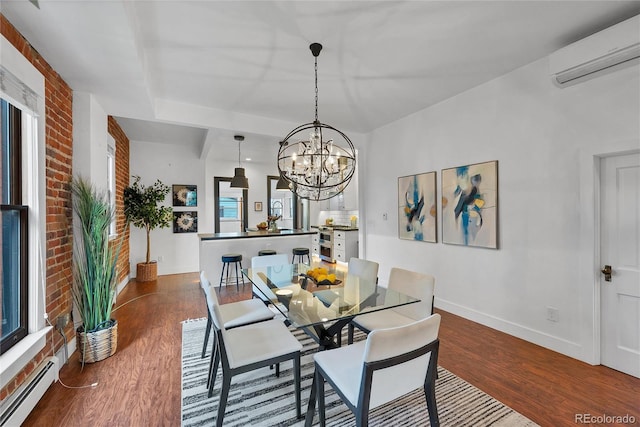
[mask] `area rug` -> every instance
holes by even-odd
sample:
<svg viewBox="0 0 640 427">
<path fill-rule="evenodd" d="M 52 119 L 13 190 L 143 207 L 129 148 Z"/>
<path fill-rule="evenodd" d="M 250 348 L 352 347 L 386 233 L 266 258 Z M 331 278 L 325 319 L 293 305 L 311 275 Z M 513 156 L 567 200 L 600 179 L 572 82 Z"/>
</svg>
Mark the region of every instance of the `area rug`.
<svg viewBox="0 0 640 427">
<path fill-rule="evenodd" d="M 292 365 L 292 361 L 281 364 L 280 378 L 276 377 L 273 370 L 265 368 L 233 377 L 224 420 L 224 426 L 303 426 L 305 421 L 296 419 Z M 439 366 L 436 387 L 436 398 L 441 426 L 487 426 L 506 427 L 537 426 L 532 421 Z M 213 397 L 208 398 L 206 386 L 211 342 L 205 358 L 201 358 L 206 323 L 206 319 L 183 321 L 182 346 L 182 397 L 181 418 L 183 427 L 215 426 L 221 383 L 221 367 L 218 371 Z M 429 418 L 423 391 L 417 390 L 393 402 L 370 411 L 369 422 L 370 426 L 429 426 Z M 313 376 L 313 355 L 318 345 L 301 330 L 291 329 L 293 333 L 303 346 L 301 364 L 302 412 L 305 414 Z M 327 383 L 325 387 L 327 426 L 355 427 L 355 418 Z M 317 412 L 314 419 L 314 425 L 318 425 Z"/>
</svg>

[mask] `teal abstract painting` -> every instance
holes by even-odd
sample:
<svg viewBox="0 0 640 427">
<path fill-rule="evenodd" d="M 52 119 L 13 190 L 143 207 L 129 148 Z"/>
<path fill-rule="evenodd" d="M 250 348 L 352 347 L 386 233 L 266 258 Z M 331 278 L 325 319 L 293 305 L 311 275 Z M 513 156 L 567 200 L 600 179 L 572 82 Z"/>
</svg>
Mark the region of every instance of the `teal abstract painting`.
<svg viewBox="0 0 640 427">
<path fill-rule="evenodd" d="M 442 170 L 441 182 L 442 188 L 442 241 L 445 243 L 498 249 L 498 161 L 491 161 L 482 163 L 461 166 Z"/>
<path fill-rule="evenodd" d="M 436 171 L 414 175 L 398 177 L 398 234 L 401 239 L 413 240 L 437 243 L 437 232 L 436 225 L 437 221 L 436 194 Z"/>
</svg>

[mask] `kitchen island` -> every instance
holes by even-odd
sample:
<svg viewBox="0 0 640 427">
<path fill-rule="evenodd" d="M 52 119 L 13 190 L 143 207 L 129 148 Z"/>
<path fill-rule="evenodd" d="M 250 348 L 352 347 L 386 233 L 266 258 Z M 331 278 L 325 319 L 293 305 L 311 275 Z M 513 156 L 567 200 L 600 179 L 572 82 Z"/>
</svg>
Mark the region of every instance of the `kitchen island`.
<svg viewBox="0 0 640 427">
<path fill-rule="evenodd" d="M 290 261 L 292 254 L 292 248 L 297 247 L 311 248 L 313 235 L 317 235 L 318 230 L 281 230 L 277 232 L 259 231 L 216 233 L 205 233 L 197 234 L 200 240 L 199 257 L 200 270 L 204 271 L 210 282 L 215 286 L 219 285 L 222 268 L 221 258 L 223 254 L 232 253 L 242 254 L 243 258 L 242 264 L 245 269 L 251 266 L 251 258 L 258 255 L 259 250 L 270 249 L 280 253 L 286 254 Z M 235 280 L 230 283 L 235 285 Z"/>
</svg>

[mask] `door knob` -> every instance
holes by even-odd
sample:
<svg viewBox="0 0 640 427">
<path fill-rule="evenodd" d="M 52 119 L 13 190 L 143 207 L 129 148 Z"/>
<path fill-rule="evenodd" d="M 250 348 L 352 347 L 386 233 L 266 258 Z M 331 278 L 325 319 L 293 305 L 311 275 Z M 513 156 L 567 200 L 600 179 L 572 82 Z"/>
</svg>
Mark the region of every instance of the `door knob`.
<svg viewBox="0 0 640 427">
<path fill-rule="evenodd" d="M 605 265 L 601 270 L 605 277 L 605 281 L 609 282 L 611 281 L 612 273 L 612 269 L 610 265 Z"/>
</svg>

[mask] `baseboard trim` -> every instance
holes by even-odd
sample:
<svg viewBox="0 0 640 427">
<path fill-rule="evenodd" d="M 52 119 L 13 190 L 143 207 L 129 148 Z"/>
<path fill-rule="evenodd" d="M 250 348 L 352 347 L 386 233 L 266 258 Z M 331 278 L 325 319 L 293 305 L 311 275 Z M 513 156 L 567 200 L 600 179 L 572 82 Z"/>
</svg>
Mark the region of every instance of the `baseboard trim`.
<svg viewBox="0 0 640 427">
<path fill-rule="evenodd" d="M 120 282 L 117 286 L 116 291 L 116 295 L 119 295 L 124 289 L 128 284 L 130 280 L 130 276 L 128 275 L 127 275 L 124 280 Z"/>
<path fill-rule="evenodd" d="M 590 360 L 586 360 L 583 347 L 578 343 L 529 328 L 516 323 L 483 313 L 473 309 L 436 297 L 434 303 L 435 307 L 472 321 L 543 347 L 587 363 L 593 364 Z"/>
</svg>

